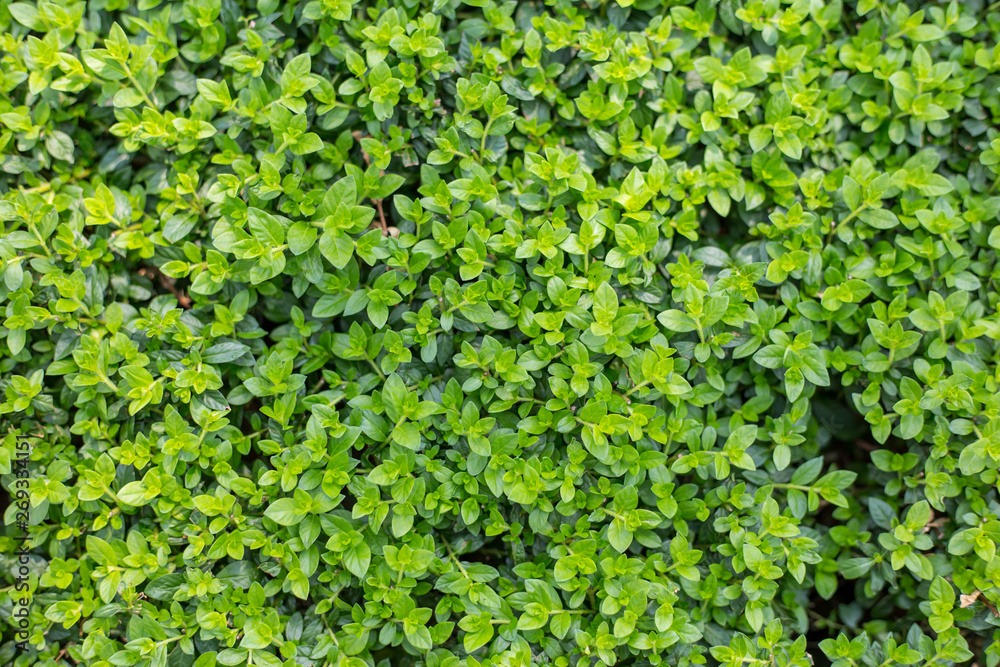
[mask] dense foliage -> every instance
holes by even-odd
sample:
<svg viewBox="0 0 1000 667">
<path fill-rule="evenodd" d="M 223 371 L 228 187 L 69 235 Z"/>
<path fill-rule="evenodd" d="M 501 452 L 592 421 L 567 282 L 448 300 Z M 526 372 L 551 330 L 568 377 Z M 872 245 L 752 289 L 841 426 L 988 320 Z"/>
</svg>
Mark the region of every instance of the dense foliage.
<svg viewBox="0 0 1000 667">
<path fill-rule="evenodd" d="M 523 2 L 486 0 L 0 0 L 0 309 L 0 466 L 6 491 L 2 661 L 19 665 L 440 667 L 657 665 L 939 667 L 1000 662 L 1000 381 L 999 372 L 1000 12 L 983 1 L 808 0 L 556 0 Z M 19 527 L 27 527 L 30 577 L 15 582 Z M 23 598 L 30 608 L 30 638 L 18 645 L 12 615 Z M 19 457 L 30 448 L 28 493 L 15 491 Z"/>
</svg>

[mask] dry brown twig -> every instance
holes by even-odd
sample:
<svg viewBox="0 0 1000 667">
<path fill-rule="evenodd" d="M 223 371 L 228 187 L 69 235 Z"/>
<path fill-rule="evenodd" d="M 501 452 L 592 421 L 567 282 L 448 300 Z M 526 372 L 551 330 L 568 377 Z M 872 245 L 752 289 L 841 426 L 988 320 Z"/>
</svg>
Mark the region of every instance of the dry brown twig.
<svg viewBox="0 0 1000 667">
<path fill-rule="evenodd" d="M 155 279 L 166 289 L 177 298 L 179 305 L 185 309 L 191 309 L 192 301 L 189 296 L 178 290 L 173 279 L 163 274 L 158 268 L 146 266 L 140 269 L 138 274 L 151 280 Z"/>
<path fill-rule="evenodd" d="M 378 213 L 379 218 L 377 223 L 382 230 L 384 237 L 390 234 L 386 220 L 381 199 L 372 199 Z M 361 148 L 363 158 L 367 167 L 371 167 L 371 158 L 363 148 Z M 360 142 L 363 137 L 361 131 L 354 131 L 352 135 L 356 141 Z M 369 229 L 375 228 L 376 222 L 374 222 L 370 225 Z M 384 175 L 384 171 L 380 170 L 380 176 Z"/>
<path fill-rule="evenodd" d="M 981 598 L 982 593 L 979 589 L 970 594 L 962 594 L 960 597 L 960 607 L 964 609 L 973 605 L 980 598 L 983 603 L 995 616 L 1000 617 L 1000 612 L 984 597 Z"/>
</svg>

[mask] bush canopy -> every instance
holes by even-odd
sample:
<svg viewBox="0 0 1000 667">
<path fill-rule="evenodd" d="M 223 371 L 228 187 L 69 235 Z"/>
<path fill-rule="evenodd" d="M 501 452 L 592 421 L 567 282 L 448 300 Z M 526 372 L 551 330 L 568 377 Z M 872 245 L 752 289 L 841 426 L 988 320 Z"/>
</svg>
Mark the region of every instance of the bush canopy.
<svg viewBox="0 0 1000 667">
<path fill-rule="evenodd" d="M 18 666 L 529 667 L 691 666 L 995 667 L 1000 659 L 1000 374 L 1000 267 L 1000 11 L 984 2 L 873 0 L 521 0 L 0 0 L 0 467 L 6 491 L 1 660 Z"/>
</svg>

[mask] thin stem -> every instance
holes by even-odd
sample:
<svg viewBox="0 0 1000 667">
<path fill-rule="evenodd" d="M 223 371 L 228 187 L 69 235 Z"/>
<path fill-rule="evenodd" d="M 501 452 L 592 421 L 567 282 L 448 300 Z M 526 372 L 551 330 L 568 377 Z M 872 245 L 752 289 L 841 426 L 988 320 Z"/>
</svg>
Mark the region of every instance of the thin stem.
<svg viewBox="0 0 1000 667">
<path fill-rule="evenodd" d="M 148 106 L 158 110 L 158 106 L 154 103 L 147 93 L 141 87 L 128 66 L 126 64 L 122 63 L 126 73 L 127 77 L 131 83 L 138 91 L 147 105 Z"/>
<path fill-rule="evenodd" d="M 372 359 L 366 358 L 366 360 L 378 376 L 383 382 L 386 378 L 386 377 L 381 370 L 375 363 Z"/>
<path fill-rule="evenodd" d="M 487 122 L 486 126 L 484 127 L 483 134 L 481 141 L 480 150 L 480 158 L 485 150 L 485 145 L 487 138 L 489 130 L 493 121 L 492 116 Z"/>
<path fill-rule="evenodd" d="M 629 397 L 638 390 L 650 384 L 650 380 L 646 380 L 634 386 L 634 387 L 624 394 L 625 397 Z"/>
<path fill-rule="evenodd" d="M 120 506 L 122 504 L 115 492 L 111 490 L 110 486 L 105 485 L 104 488 L 105 492 L 110 495 L 117 505 Z M 113 514 L 118 510 L 115 510 L 111 512 Z"/>
<path fill-rule="evenodd" d="M 458 559 L 456 555 L 450 546 L 446 541 L 444 544 L 451 560 L 456 564 L 462 574 L 465 578 L 469 578 L 468 572 Z"/>
<path fill-rule="evenodd" d="M 800 485 L 784 483 L 773 483 L 772 486 L 779 488 L 783 488 L 799 490 L 807 492 L 811 492 L 813 489 L 811 487 Z"/>
<path fill-rule="evenodd" d="M 117 394 L 118 389 L 116 385 L 106 375 L 102 373 L 100 376 L 100 380 L 107 386 L 112 389 L 113 392 Z"/>
<path fill-rule="evenodd" d="M 846 224 L 854 219 L 862 212 L 868 208 L 868 203 L 863 203 L 855 210 L 839 223 L 841 226 Z M 831 221 L 831 228 L 827 235 L 824 245 L 828 245 L 831 241 L 837 227 L 837 223 Z"/>
</svg>

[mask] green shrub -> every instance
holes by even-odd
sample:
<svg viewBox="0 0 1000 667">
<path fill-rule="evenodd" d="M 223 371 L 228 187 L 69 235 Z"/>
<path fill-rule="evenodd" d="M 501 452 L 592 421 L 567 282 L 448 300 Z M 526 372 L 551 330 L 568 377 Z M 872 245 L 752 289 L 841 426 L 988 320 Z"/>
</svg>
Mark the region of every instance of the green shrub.
<svg viewBox="0 0 1000 667">
<path fill-rule="evenodd" d="M 811 0 L 546 0 L 254 0 L 0 0 L 0 42 L 0 277 L 0 466 L 7 495 L 1 659 L 22 665 L 425 667 L 671 665 L 892 667 L 996 666 L 1000 660 L 1000 385 L 998 373 L 1000 12 L 984 3 Z"/>
</svg>

